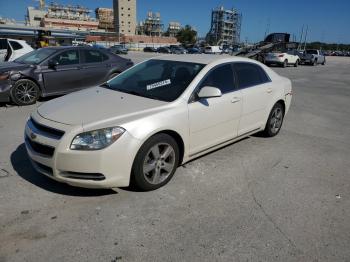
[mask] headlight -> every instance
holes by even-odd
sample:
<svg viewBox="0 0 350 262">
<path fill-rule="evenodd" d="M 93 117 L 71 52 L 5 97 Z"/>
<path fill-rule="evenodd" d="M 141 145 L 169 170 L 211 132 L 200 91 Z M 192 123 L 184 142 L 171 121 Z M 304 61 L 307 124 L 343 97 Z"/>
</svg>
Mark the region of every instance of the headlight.
<svg viewBox="0 0 350 262">
<path fill-rule="evenodd" d="M 120 127 L 112 127 L 82 133 L 77 135 L 73 140 L 71 144 L 70 149 L 75 150 L 99 150 L 107 147 L 117 140 L 125 131 L 126 130 Z"/>
<path fill-rule="evenodd" d="M 10 74 L 10 72 L 3 72 L 1 73 L 0 74 L 0 80 L 5 80 L 9 78 Z"/>
</svg>

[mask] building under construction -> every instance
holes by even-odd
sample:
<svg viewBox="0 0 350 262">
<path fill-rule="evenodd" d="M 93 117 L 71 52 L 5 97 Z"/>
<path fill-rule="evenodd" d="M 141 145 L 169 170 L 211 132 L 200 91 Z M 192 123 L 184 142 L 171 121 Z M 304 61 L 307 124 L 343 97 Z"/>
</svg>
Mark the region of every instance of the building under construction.
<svg viewBox="0 0 350 262">
<path fill-rule="evenodd" d="M 113 9 L 109 8 L 98 8 L 95 10 L 96 16 L 97 20 L 98 18 L 99 23 L 98 27 L 100 28 L 98 29 L 105 29 L 103 30 L 108 31 L 112 32 L 115 31 L 114 20 L 114 16 Z"/>
<path fill-rule="evenodd" d="M 178 22 L 169 22 L 168 30 L 167 31 L 167 35 L 171 37 L 176 37 L 181 28 L 181 24 Z"/>
<path fill-rule="evenodd" d="M 138 27 L 138 31 L 137 29 L 139 35 L 156 36 L 162 36 L 163 32 L 164 26 L 161 20 L 161 17 L 159 12 L 155 13 L 152 12 L 148 12 L 147 17 L 145 20 L 145 21 L 139 23 Z"/>
<path fill-rule="evenodd" d="M 237 10 L 233 8 L 226 11 L 222 6 L 213 10 L 212 9 L 211 27 L 209 32 L 207 35 L 207 41 L 214 45 L 234 45 L 240 43 L 240 36 L 242 16 Z"/>
</svg>

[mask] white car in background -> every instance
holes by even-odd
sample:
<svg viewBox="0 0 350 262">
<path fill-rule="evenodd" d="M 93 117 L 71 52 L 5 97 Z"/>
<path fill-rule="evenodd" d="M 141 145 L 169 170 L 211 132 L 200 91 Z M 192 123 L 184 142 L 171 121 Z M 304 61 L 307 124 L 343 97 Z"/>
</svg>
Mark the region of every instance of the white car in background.
<svg viewBox="0 0 350 262">
<path fill-rule="evenodd" d="M 297 67 L 300 63 L 300 58 L 297 51 L 295 50 L 289 50 L 291 51 L 284 52 L 280 52 L 278 51 L 267 53 L 265 57 L 265 64 L 268 65 L 275 64 L 279 65 L 283 67 L 287 67 L 288 65 L 292 65 L 295 67 Z"/>
<path fill-rule="evenodd" d="M 26 41 L 22 40 L 10 39 L 4 38 L 0 38 L 0 62 L 9 62 L 14 60 L 29 52 L 33 51 L 33 48 L 29 45 L 28 45 Z"/>
<path fill-rule="evenodd" d="M 91 188 L 105 188 L 124 187 L 132 183 L 142 190 L 154 190 L 166 184 L 173 176 L 177 167 L 193 159 L 258 132 L 263 131 L 266 136 L 271 137 L 279 133 L 285 115 L 290 107 L 292 96 L 292 86 L 290 80 L 279 75 L 269 68 L 259 62 L 245 58 L 228 56 L 199 55 L 168 55 L 150 59 L 127 70 L 102 85 L 67 95 L 44 103 L 33 112 L 25 127 L 25 143 L 29 157 L 35 169 L 53 179 L 70 185 Z"/>
</svg>

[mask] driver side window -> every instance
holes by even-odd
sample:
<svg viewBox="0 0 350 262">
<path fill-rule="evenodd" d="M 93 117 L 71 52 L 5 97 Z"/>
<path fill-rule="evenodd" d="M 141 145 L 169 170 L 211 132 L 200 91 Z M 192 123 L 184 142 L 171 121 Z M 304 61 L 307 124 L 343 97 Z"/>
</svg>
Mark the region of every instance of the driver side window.
<svg viewBox="0 0 350 262">
<path fill-rule="evenodd" d="M 58 65 L 68 65 L 79 64 L 79 54 L 78 50 L 67 50 L 69 51 L 65 51 L 57 55 L 53 58 L 54 61 L 58 63 Z"/>
<path fill-rule="evenodd" d="M 231 64 L 227 64 L 218 67 L 209 72 L 200 86 L 200 89 L 204 87 L 205 86 L 210 86 L 215 87 L 220 89 L 222 94 L 223 94 L 235 91 L 234 78 Z"/>
</svg>

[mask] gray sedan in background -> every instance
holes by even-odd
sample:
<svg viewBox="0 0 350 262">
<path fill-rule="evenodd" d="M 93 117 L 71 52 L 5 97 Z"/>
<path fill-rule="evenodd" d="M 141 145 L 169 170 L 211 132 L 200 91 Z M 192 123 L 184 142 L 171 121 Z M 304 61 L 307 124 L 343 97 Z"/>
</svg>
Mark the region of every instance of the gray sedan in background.
<svg viewBox="0 0 350 262">
<path fill-rule="evenodd" d="M 132 61 L 111 53 L 105 50 L 99 50 L 88 47 L 50 47 L 36 50 L 29 53 L 19 58 L 12 62 L 0 63 L 0 102 L 7 102 L 11 101 L 18 105 L 27 105 L 34 104 L 40 96 L 44 97 L 48 96 L 64 94 L 101 84 L 119 74 L 133 65 Z"/>
</svg>

